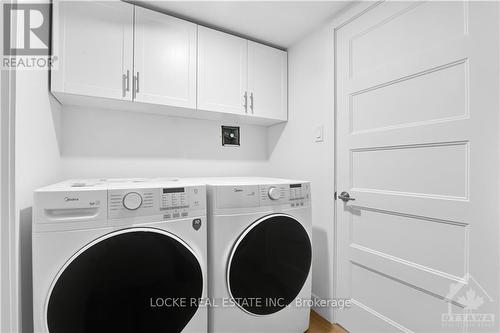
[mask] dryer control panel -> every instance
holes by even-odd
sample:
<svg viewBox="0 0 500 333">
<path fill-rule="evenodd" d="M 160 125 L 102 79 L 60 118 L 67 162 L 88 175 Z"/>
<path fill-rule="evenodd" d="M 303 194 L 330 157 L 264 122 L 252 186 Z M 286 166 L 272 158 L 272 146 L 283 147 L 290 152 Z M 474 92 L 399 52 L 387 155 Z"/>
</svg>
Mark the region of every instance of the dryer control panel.
<svg viewBox="0 0 500 333">
<path fill-rule="evenodd" d="M 310 184 L 308 183 L 304 183 L 300 184 L 291 184 L 289 189 L 290 193 L 290 203 L 292 207 L 298 207 L 303 206 L 309 203 L 310 199 Z"/>
<path fill-rule="evenodd" d="M 204 186 L 188 186 L 184 187 L 152 188 L 118 189 L 112 189 L 108 190 L 108 219 L 115 219 L 126 218 L 140 216 L 157 215 L 161 214 L 163 219 L 178 219 L 198 215 L 200 211 L 204 210 L 206 205 L 206 194 Z"/>
<path fill-rule="evenodd" d="M 247 208 L 273 206 L 286 206 L 295 208 L 309 206 L 311 198 L 309 182 L 302 182 L 298 183 L 281 183 L 271 184 L 249 185 L 216 185 L 212 200 L 215 201 L 217 209 L 228 209 Z"/>
<path fill-rule="evenodd" d="M 260 185 L 260 200 L 261 206 L 272 205 L 277 205 L 290 204 L 291 207 L 300 207 L 309 204 L 310 198 L 310 183 L 295 183 L 297 184 Z"/>
</svg>

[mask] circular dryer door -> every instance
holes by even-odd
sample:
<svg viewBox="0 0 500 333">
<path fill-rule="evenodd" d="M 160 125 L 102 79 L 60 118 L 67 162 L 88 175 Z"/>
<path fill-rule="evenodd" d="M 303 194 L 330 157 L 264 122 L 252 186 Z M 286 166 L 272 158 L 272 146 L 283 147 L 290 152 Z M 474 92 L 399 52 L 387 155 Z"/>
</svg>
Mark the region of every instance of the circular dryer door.
<svg viewBox="0 0 500 333">
<path fill-rule="evenodd" d="M 147 332 L 181 332 L 198 309 L 198 300 L 202 297 L 203 277 L 200 265 L 193 252 L 183 241 L 168 233 L 157 229 L 135 228 L 112 233 L 98 239 L 84 248 L 72 258 L 62 271 L 53 286 L 47 305 L 47 325 L 50 333 Z"/>
<path fill-rule="evenodd" d="M 249 313 L 257 315 L 268 315 L 279 311 L 291 303 L 297 296 L 301 290 L 309 274 L 311 265 L 312 253 L 310 238 L 302 225 L 291 216 L 282 214 L 273 214 L 260 219 L 247 228 L 237 241 L 234 247 L 230 257 L 227 275 L 229 289 L 231 296 L 238 306 Z"/>
</svg>

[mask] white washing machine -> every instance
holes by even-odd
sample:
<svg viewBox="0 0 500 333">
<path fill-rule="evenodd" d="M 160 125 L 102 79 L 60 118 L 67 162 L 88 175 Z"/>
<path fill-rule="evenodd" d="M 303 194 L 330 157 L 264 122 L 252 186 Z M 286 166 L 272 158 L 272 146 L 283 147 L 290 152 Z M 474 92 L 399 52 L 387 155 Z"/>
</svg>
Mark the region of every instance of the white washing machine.
<svg viewBox="0 0 500 333">
<path fill-rule="evenodd" d="M 251 178 L 224 178 L 222 179 L 205 179 L 207 186 L 208 208 L 209 297 L 213 302 L 209 310 L 209 332 L 218 333 L 233 333 L 237 332 L 256 333 L 274 332 L 301 333 L 308 329 L 309 321 L 309 310 L 307 301 L 311 299 L 311 268 L 312 254 L 311 233 L 312 228 L 310 186 L 309 182 L 275 179 Z"/>
<path fill-rule="evenodd" d="M 34 332 L 66 333 L 131 332 L 175 332 L 196 333 L 207 332 L 207 308 L 198 300 L 207 298 L 206 246 L 207 236 L 205 185 L 186 181 L 148 180 L 89 180 L 63 182 L 34 191 L 33 253 Z"/>
</svg>

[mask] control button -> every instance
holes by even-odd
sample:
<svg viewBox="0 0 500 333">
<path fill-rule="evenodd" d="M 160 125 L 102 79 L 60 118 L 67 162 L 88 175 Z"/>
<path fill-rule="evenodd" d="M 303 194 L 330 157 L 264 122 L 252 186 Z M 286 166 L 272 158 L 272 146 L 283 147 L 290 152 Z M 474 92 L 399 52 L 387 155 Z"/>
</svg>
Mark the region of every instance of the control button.
<svg viewBox="0 0 500 333">
<path fill-rule="evenodd" d="M 172 197 L 172 206 L 175 207 L 180 206 L 180 198 L 178 194 L 173 194 Z"/>
<path fill-rule="evenodd" d="M 164 194 L 162 197 L 162 202 L 163 206 L 168 208 L 172 207 L 172 194 L 168 193 L 169 194 Z"/>
<path fill-rule="evenodd" d="M 131 192 L 127 194 L 126 194 L 123 199 L 123 204 L 126 209 L 131 210 L 135 210 L 139 208 L 142 204 L 143 199 L 142 198 L 140 194 L 136 192 Z"/>
<path fill-rule="evenodd" d="M 179 218 L 180 216 L 180 214 L 178 213 L 174 213 L 173 216 L 173 218 Z"/>
<path fill-rule="evenodd" d="M 165 214 L 164 217 L 166 219 L 170 219 L 172 217 L 171 214 Z"/>
<path fill-rule="evenodd" d="M 280 194 L 278 189 L 275 187 L 271 187 L 270 189 L 269 187 L 268 194 L 269 198 L 273 200 L 278 200 L 280 198 Z"/>
<path fill-rule="evenodd" d="M 188 212 L 182 212 L 181 215 L 183 217 L 187 217 L 188 216 Z"/>
<path fill-rule="evenodd" d="M 180 206 L 185 206 L 186 204 L 186 195 L 183 193 L 181 193 L 180 196 Z"/>
</svg>

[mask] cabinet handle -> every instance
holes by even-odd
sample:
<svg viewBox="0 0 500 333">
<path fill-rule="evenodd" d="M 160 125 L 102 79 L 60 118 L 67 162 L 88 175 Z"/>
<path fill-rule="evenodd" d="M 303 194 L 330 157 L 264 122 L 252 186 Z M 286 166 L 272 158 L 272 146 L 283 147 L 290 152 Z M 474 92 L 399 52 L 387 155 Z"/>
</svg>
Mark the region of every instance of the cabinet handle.
<svg viewBox="0 0 500 333">
<path fill-rule="evenodd" d="M 248 103 L 248 95 L 246 91 L 245 90 L 244 97 L 244 102 L 243 106 L 245 109 L 245 113 L 247 113 Z"/>
<path fill-rule="evenodd" d="M 250 95 L 250 108 L 253 115 L 254 113 L 254 100 L 253 91 Z"/>
<path fill-rule="evenodd" d="M 139 93 L 139 72 L 137 72 L 136 79 L 136 88 L 135 86 L 136 90 L 136 93 Z"/>
<path fill-rule="evenodd" d="M 130 72 L 131 71 L 127 70 L 126 79 L 126 91 L 129 92 L 130 90 Z"/>
<path fill-rule="evenodd" d="M 134 74 L 133 81 L 133 99 L 135 99 L 137 94 L 138 92 L 139 94 L 139 72 L 137 72 L 135 76 Z"/>
<path fill-rule="evenodd" d="M 127 74 L 123 74 L 122 77 L 122 89 L 123 97 L 126 97 L 126 92 L 130 91 L 129 81 L 130 83 L 129 76 L 130 72 L 131 71 L 127 70 Z"/>
</svg>

